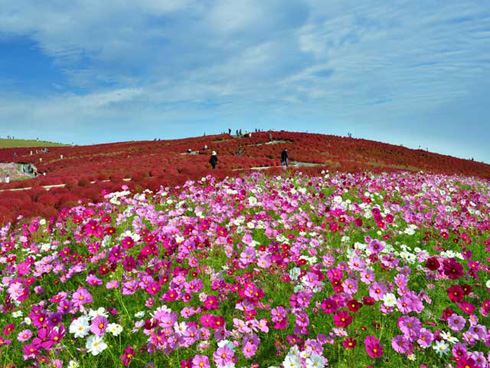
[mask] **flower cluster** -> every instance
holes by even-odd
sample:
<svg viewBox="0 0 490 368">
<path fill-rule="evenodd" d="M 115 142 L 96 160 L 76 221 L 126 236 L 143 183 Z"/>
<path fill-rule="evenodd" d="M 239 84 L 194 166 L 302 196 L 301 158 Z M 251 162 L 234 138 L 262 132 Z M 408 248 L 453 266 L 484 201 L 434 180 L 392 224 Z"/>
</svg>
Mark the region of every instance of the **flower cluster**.
<svg viewBox="0 0 490 368">
<path fill-rule="evenodd" d="M 221 180 L 208 176 L 198 181 L 189 181 L 175 191 L 170 188 L 134 193 L 126 189 L 109 194 L 102 203 L 63 210 L 52 220 L 35 219 L 16 226 L 8 225 L 0 229 L 0 365 L 75 367 L 139 366 L 212 367 L 312 367 L 345 366 L 355 361 L 357 366 L 415 366 L 488 367 L 490 336 L 487 326 L 490 309 L 488 253 L 490 249 L 490 187 L 487 181 L 467 177 L 402 173 L 380 174 L 323 174 L 319 176 L 296 175 L 271 177 L 257 174 Z"/>
</svg>

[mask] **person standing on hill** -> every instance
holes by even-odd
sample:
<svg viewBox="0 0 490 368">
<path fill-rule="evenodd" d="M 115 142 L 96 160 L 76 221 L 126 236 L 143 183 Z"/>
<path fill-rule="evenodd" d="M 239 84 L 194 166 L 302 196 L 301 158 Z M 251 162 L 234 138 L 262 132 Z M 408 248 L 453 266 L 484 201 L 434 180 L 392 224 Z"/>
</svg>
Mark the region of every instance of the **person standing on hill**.
<svg viewBox="0 0 490 368">
<path fill-rule="evenodd" d="M 286 167 L 287 169 L 288 165 L 288 151 L 286 147 L 281 153 L 281 165 Z"/>
<path fill-rule="evenodd" d="M 216 151 L 212 151 L 211 158 L 210 156 L 209 162 L 211 165 L 214 170 L 218 162 L 218 159 Z"/>
</svg>

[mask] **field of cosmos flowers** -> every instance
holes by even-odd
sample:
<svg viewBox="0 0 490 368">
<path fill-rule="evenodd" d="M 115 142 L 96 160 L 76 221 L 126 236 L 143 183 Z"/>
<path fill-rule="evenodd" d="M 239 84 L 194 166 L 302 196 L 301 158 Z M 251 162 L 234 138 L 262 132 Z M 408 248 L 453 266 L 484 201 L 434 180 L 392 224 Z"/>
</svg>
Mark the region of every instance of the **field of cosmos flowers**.
<svg viewBox="0 0 490 368">
<path fill-rule="evenodd" d="M 210 176 L 176 187 L 136 193 L 125 189 L 107 195 L 100 203 L 64 209 L 49 220 L 37 218 L 0 228 L 0 367 L 228 367 L 489 367 L 489 315 L 490 187 L 488 179 L 411 172 L 383 173 L 321 173 L 313 177 L 299 173 L 279 175 L 256 174 L 219 180 Z"/>
</svg>

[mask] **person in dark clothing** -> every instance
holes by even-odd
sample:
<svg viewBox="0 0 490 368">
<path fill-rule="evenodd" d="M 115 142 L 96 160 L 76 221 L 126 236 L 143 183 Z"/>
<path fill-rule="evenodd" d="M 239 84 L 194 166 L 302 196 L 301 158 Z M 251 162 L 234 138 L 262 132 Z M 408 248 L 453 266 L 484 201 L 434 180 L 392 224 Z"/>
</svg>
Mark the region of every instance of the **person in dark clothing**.
<svg viewBox="0 0 490 368">
<path fill-rule="evenodd" d="M 213 151 L 211 156 L 209 160 L 209 162 L 211 165 L 214 170 L 216 166 L 218 162 L 217 152 Z"/>
<path fill-rule="evenodd" d="M 281 153 L 281 165 L 287 167 L 288 167 L 288 152 L 286 147 Z"/>
</svg>

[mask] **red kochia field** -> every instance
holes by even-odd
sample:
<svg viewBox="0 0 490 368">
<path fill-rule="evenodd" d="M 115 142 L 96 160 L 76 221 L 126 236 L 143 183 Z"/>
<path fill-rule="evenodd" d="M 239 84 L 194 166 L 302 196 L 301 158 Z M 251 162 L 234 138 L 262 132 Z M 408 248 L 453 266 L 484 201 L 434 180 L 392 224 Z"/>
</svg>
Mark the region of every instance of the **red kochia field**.
<svg viewBox="0 0 490 368">
<path fill-rule="evenodd" d="M 490 165 L 402 147 L 365 140 L 316 134 L 285 132 L 271 132 L 273 141 L 269 143 L 269 132 L 253 133 L 251 137 L 237 138 L 227 135 L 217 135 L 175 140 L 132 142 L 70 147 L 50 147 L 47 154 L 37 153 L 35 148 L 0 149 L 0 162 L 31 162 L 48 175 L 34 179 L 0 185 L 0 190 L 30 187 L 25 191 L 0 191 L 0 223 L 14 220 L 20 215 L 28 217 L 34 215 L 52 216 L 61 208 L 78 204 L 81 199 L 84 203 L 103 199 L 103 193 L 118 190 L 124 183 L 136 191 L 148 188 L 156 190 L 162 185 L 181 185 L 188 179 L 196 179 L 211 173 L 208 161 L 210 151 L 217 150 L 219 157 L 218 168 L 212 172 L 215 177 L 235 176 L 259 168 L 270 167 L 269 172 L 279 163 L 280 152 L 285 148 L 289 149 L 290 160 L 311 166 L 301 170 L 317 174 L 323 169 L 334 171 L 355 172 L 366 170 L 377 172 L 407 170 L 412 172 L 425 171 L 490 178 Z M 49 191 L 44 190 L 46 185 L 54 185 Z M 189 148 L 194 152 L 190 155 L 186 153 Z M 202 150 L 206 144 L 209 150 Z"/>
</svg>

